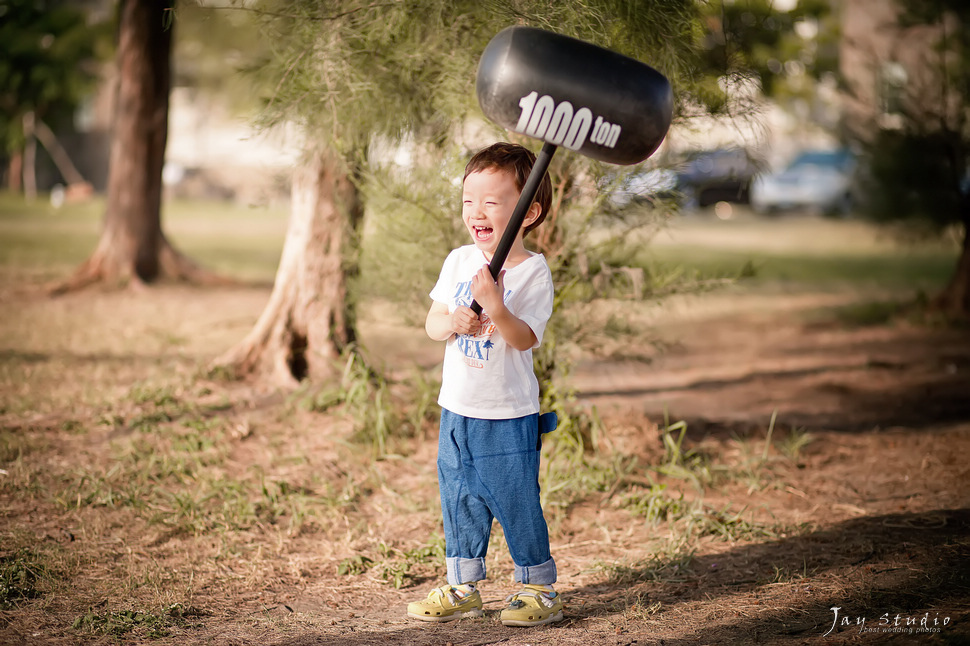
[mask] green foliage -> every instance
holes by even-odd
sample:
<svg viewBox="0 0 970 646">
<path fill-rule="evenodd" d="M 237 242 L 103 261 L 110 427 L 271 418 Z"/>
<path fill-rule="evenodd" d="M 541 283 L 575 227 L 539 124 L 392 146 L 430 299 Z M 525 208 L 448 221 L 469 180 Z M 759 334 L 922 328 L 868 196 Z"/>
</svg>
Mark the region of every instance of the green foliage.
<svg viewBox="0 0 970 646">
<path fill-rule="evenodd" d="M 970 140 L 961 140 L 957 133 L 945 130 L 927 132 L 920 127 L 901 130 L 883 130 L 879 132 L 868 153 L 868 175 L 865 187 L 869 214 L 882 221 L 908 220 L 911 226 L 931 228 L 938 231 L 953 223 L 967 221 L 970 196 L 967 191 L 968 156 Z"/>
<path fill-rule="evenodd" d="M 251 111 L 259 107 L 252 86 L 254 79 L 244 72 L 266 57 L 269 44 L 259 37 L 256 18 L 253 12 L 238 6 L 192 1 L 178 3 L 175 18 L 176 37 L 174 42 L 176 69 L 181 81 L 195 89 L 229 98 L 233 109 Z"/>
<path fill-rule="evenodd" d="M 806 108 L 817 103 L 819 81 L 834 87 L 839 65 L 840 13 L 834 0 L 801 0 L 791 9 L 780 11 L 771 0 L 714 0 L 697 4 L 700 17 L 697 33 L 696 65 L 692 73 L 693 82 L 688 103 L 699 103 L 711 113 L 744 118 L 759 109 L 742 98 L 750 88 L 750 81 L 755 80 L 761 92 L 772 97 L 782 105 L 793 107 L 798 104 Z M 827 122 L 823 114 L 812 113 L 811 118 L 822 121 L 825 127 L 835 128 L 836 124 Z"/>
<path fill-rule="evenodd" d="M 880 326 L 888 325 L 905 313 L 905 306 L 899 302 L 891 301 L 880 301 L 878 302 L 868 302 L 856 303 L 837 308 L 834 312 L 836 319 L 843 325 L 847 327 L 857 327 Z M 925 301 L 925 295 L 919 294 L 916 301 Z"/>
<path fill-rule="evenodd" d="M 445 547 L 443 538 L 439 537 L 428 544 L 407 550 L 394 549 L 382 542 L 377 548 L 381 555 L 373 559 L 364 555 L 356 555 L 342 560 L 338 567 L 338 574 L 348 576 L 358 576 L 379 567 L 381 580 L 397 589 L 414 584 L 427 568 L 433 566 L 440 566 L 445 557 Z"/>
<path fill-rule="evenodd" d="M 543 448 L 540 477 L 542 502 L 544 509 L 562 509 L 594 492 L 606 492 L 614 488 L 637 467 L 637 458 L 602 450 L 605 429 L 596 409 L 588 410 L 576 404 L 571 392 L 561 392 L 554 382 L 546 381 L 540 407 L 556 413 L 559 422 L 555 431 L 542 436 Z"/>
<path fill-rule="evenodd" d="M 341 405 L 355 424 L 357 439 L 373 442 L 377 455 L 384 456 L 387 439 L 393 428 L 391 418 L 393 414 L 387 380 L 372 369 L 357 351 L 347 351 L 344 357 L 344 367 L 339 379 L 333 384 L 317 390 L 304 400 L 304 405 L 310 410 L 325 411 Z"/>
<path fill-rule="evenodd" d="M 13 462 L 21 458 L 29 449 L 30 445 L 24 433 L 10 431 L 3 428 L 0 432 L 0 463 L 4 464 Z"/>
<path fill-rule="evenodd" d="M 697 3 L 685 0 L 644 3 L 627 0 L 585 0 L 581 2 L 545 4 L 503 0 L 482 3 L 417 0 L 391 4 L 363 5 L 353 2 L 324 3 L 314 0 L 291 2 L 266 1 L 252 6 L 271 51 L 258 71 L 268 89 L 261 122 L 274 125 L 288 119 L 302 124 L 314 140 L 340 154 L 350 168 L 364 169 L 356 180 L 366 200 L 369 223 L 360 241 L 362 276 L 351 302 L 362 302 L 365 295 L 392 298 L 412 321 L 426 311 L 428 291 L 447 252 L 465 240 L 457 215 L 457 179 L 470 151 L 454 125 L 479 112 L 473 101 L 475 72 L 480 52 L 494 35 L 510 24 L 524 24 L 556 30 L 630 55 L 657 67 L 671 79 L 679 105 L 723 103 L 725 90 L 717 84 L 725 70 L 697 75 L 706 25 Z M 613 218 L 607 227 L 612 234 L 600 243 L 589 244 L 594 227 L 602 228 L 602 196 L 592 194 L 580 177 L 598 181 L 606 172 L 604 166 L 572 154 L 555 159 L 551 171 L 557 190 L 557 211 L 528 243 L 548 257 L 560 295 L 556 312 L 566 311 L 573 303 L 618 295 L 637 298 L 653 289 L 634 280 L 634 290 L 621 279 L 633 244 L 645 245 L 648 236 L 631 236 L 631 231 L 658 230 L 657 217 Z M 578 343 L 584 338 L 579 319 L 557 316 L 546 336 Z M 413 154 L 406 167 L 377 167 L 402 141 Z M 555 364 L 544 359 L 543 380 L 557 370 Z M 643 340 L 636 329 L 627 329 L 624 338 L 634 342 Z M 380 444 L 381 423 L 373 427 Z M 707 88 L 712 96 L 696 100 Z M 346 250 L 346 258 L 356 257 L 355 250 Z M 510 135 L 492 130 L 496 138 Z"/>
<path fill-rule="evenodd" d="M 55 124 L 69 118 L 97 80 L 97 59 L 105 55 L 110 29 L 109 25 L 88 25 L 85 13 L 70 2 L 50 0 L 40 2 L 33 0 L 3 0 L 0 4 L 0 143 L 4 150 L 14 150 L 23 145 L 22 116 L 32 110 L 39 119 Z"/>
<path fill-rule="evenodd" d="M 630 565 L 612 564 L 600 566 L 606 571 L 608 581 L 615 585 L 628 585 L 644 582 L 655 582 L 674 583 L 686 581 L 690 566 L 694 557 L 694 550 L 677 549 L 669 553 L 655 554 L 649 558 Z"/>
<path fill-rule="evenodd" d="M 770 579 L 767 583 L 791 583 L 800 581 L 809 577 L 814 571 L 810 573 L 807 566 L 807 561 L 803 561 L 803 566 L 801 570 L 773 565 L 773 573 Z"/>
<path fill-rule="evenodd" d="M 726 541 L 750 540 L 761 538 L 777 538 L 778 534 L 774 529 L 760 523 L 755 523 L 748 520 L 743 516 L 744 509 L 736 512 L 732 511 L 728 505 L 721 509 L 706 508 L 702 507 L 695 509 L 695 513 L 687 516 L 688 521 L 687 528 L 688 534 L 694 536 L 709 536 Z"/>
<path fill-rule="evenodd" d="M 797 461 L 800 457 L 803 450 L 816 439 L 811 433 L 799 428 L 793 428 L 781 440 L 776 440 L 775 445 L 782 454 L 791 461 Z"/>
<path fill-rule="evenodd" d="M 191 453 L 192 448 L 174 444 L 163 448 L 156 443 L 142 442 L 128 447 L 120 447 L 115 465 L 103 472 L 80 469 L 67 481 L 71 488 L 55 495 L 55 501 L 67 509 L 92 507 L 127 508 L 150 524 L 162 527 L 174 533 L 196 536 L 211 532 L 231 532 L 262 524 L 283 526 L 290 535 L 298 535 L 327 502 L 327 494 L 283 481 L 268 481 L 258 472 L 249 477 L 231 478 L 223 474 L 219 466 L 225 459 L 226 448 L 209 449 L 204 453 Z"/>
<path fill-rule="evenodd" d="M 666 493 L 666 485 L 652 485 L 648 490 L 636 489 L 626 494 L 620 501 L 620 506 L 645 519 L 648 524 L 656 526 L 661 523 L 668 523 L 670 532 L 680 542 L 686 544 L 706 536 L 725 541 L 749 540 L 763 538 L 775 538 L 785 529 L 751 521 L 744 517 L 745 508 L 734 512 L 728 505 L 718 510 L 700 500 L 687 501 L 682 494 L 675 498 Z"/>
<path fill-rule="evenodd" d="M 360 555 L 355 556 L 344 559 L 339 563 L 337 573 L 340 575 L 359 575 L 364 573 L 374 565 L 374 561 L 366 556 Z"/>
<path fill-rule="evenodd" d="M 776 10 L 770 0 L 744 0 L 740 2 L 716 1 L 702 4 L 704 14 L 712 28 L 703 37 L 702 61 L 706 64 L 702 69 L 717 76 L 730 74 L 740 69 L 756 70 L 761 80 L 761 86 L 769 92 L 780 70 L 772 70 L 766 59 L 779 49 L 785 34 L 791 31 L 793 16 Z"/>
<path fill-rule="evenodd" d="M 350 1 L 325 3 L 314 0 L 287 1 L 267 0 L 252 6 L 259 19 L 264 41 L 272 48 L 258 72 L 269 89 L 264 117 L 271 124 L 289 118 L 300 122 L 346 153 L 366 144 L 373 134 L 417 134 L 423 139 L 440 142 L 449 135 L 455 119 L 477 109 L 473 101 L 475 71 L 479 55 L 490 38 L 510 24 L 526 24 L 581 38 L 635 57 L 657 67 L 671 79 L 678 101 L 693 93 L 692 71 L 697 67 L 704 25 L 698 3 L 682 0 L 647 3 L 629 0 L 587 0 L 571 3 L 535 3 L 516 0 L 489 0 L 485 2 L 423 0 L 365 5 Z"/>
<path fill-rule="evenodd" d="M 92 608 L 86 613 L 76 618 L 71 627 L 78 631 L 91 634 L 130 638 L 131 634 L 147 639 L 160 639 L 170 636 L 172 627 L 187 628 L 196 626 L 188 620 L 205 615 L 204 613 L 192 607 L 187 607 L 180 604 L 173 604 L 164 608 L 158 613 L 133 610 L 107 611 L 98 611 Z"/>
<path fill-rule="evenodd" d="M 868 131 L 858 135 L 864 144 L 866 168 L 862 181 L 868 215 L 878 220 L 903 222 L 909 230 L 923 235 L 927 231 L 939 232 L 953 226 L 965 240 L 970 233 L 970 66 L 970 51 L 966 47 L 970 34 L 970 11 L 965 3 L 948 0 L 937 2 L 915 2 L 911 0 L 898 0 L 900 27 L 927 36 L 914 42 L 927 43 L 923 51 L 912 51 L 905 72 L 910 78 L 892 111 L 898 122 L 893 129 L 867 126 Z M 955 276 L 939 305 L 959 316 L 965 316 L 970 305 L 967 276 Z M 967 246 L 964 242 L 964 256 L 958 264 L 958 272 L 967 273 Z"/>
<path fill-rule="evenodd" d="M 637 515 L 645 518 L 648 524 L 655 525 L 661 522 L 678 519 L 683 516 L 687 507 L 683 494 L 675 499 L 666 494 L 667 484 L 654 484 L 648 490 L 630 492 L 621 499 L 620 505 L 630 510 Z"/>
<path fill-rule="evenodd" d="M 405 170 L 394 165 L 371 164 L 363 188 L 368 207 L 369 227 L 362 241 L 359 297 L 385 299 L 399 307 L 408 308 L 403 313 L 406 319 L 423 321 L 429 305 L 428 294 L 436 279 L 444 259 L 451 250 L 468 242 L 468 236 L 460 217 L 460 190 L 455 183 L 462 175 L 468 155 L 456 147 L 428 148 L 429 163 L 417 163 Z M 424 154 L 415 150 L 414 156 Z"/>
<path fill-rule="evenodd" d="M 471 80 L 457 76 L 474 67 L 474 47 L 484 36 L 466 13 L 466 4 L 437 0 L 413 0 L 403 3 L 362 5 L 354 2 L 325 3 L 312 0 L 292 2 L 266 1 L 255 5 L 264 41 L 272 48 L 264 64 L 258 72 L 272 92 L 266 97 L 263 121 L 273 124 L 285 119 L 297 121 L 341 153 L 354 156 L 368 144 L 372 135 L 382 133 L 398 135 L 415 126 L 433 124 L 440 130 L 449 123 L 441 116 L 444 105 L 470 86 Z M 442 57 L 447 57 L 450 65 L 440 65 Z"/>
<path fill-rule="evenodd" d="M 280 478 L 268 478 L 257 468 L 240 477 L 230 477 L 223 468 L 233 447 L 232 439 L 237 425 L 217 413 L 226 406 L 219 402 L 202 406 L 175 387 L 134 384 L 124 407 L 128 414 L 106 413 L 101 423 L 116 429 L 124 429 L 123 438 L 111 444 L 112 460 L 105 468 L 79 467 L 61 476 L 66 488 L 52 494 L 55 503 L 65 509 L 97 508 L 102 507 L 128 509 L 151 525 L 156 525 L 174 533 L 197 536 L 211 532 L 232 532 L 260 525 L 281 526 L 289 535 L 297 535 L 331 507 L 339 507 L 355 496 L 351 490 L 340 490 L 339 483 L 302 483 Z"/>
<path fill-rule="evenodd" d="M 695 74 L 699 61 L 700 37 L 705 28 L 702 18 L 702 5 L 691 0 L 658 0 L 650 3 L 637 0 L 582 0 L 566 3 L 524 2 L 520 0 L 494 0 L 483 5 L 484 13 L 492 19 L 492 34 L 511 24 L 526 24 L 575 37 L 627 55 L 651 65 L 666 75 L 671 82 L 677 104 L 681 107 L 695 92 Z"/>
<path fill-rule="evenodd" d="M 683 446 L 687 430 L 687 425 L 683 420 L 672 424 L 667 423 L 662 431 L 661 437 L 664 448 L 664 456 L 661 462 L 654 467 L 657 472 L 665 476 L 685 480 L 691 483 L 699 490 L 703 490 L 704 485 L 709 483 L 714 479 L 708 456 L 695 448 Z"/>
<path fill-rule="evenodd" d="M 350 351 L 345 354 L 344 368 L 339 380 L 316 391 L 304 398 L 304 405 L 308 410 L 327 411 L 341 405 L 354 424 L 355 440 L 371 444 L 377 457 L 383 457 L 387 453 L 386 449 L 387 441 L 394 429 L 394 411 L 391 405 L 389 387 L 384 377 L 374 372 L 356 351 Z"/>
<path fill-rule="evenodd" d="M 445 560 L 445 546 L 443 538 L 439 538 L 433 543 L 405 551 L 394 550 L 382 544 L 381 548 L 384 558 L 381 567 L 381 578 L 392 585 L 396 590 L 414 584 L 420 575 L 422 566 L 432 565 L 439 566 Z"/>
<path fill-rule="evenodd" d="M 42 593 L 37 589 L 37 583 L 46 576 L 46 566 L 42 564 L 38 555 L 27 549 L 21 549 L 9 554 L 0 555 L 0 610 L 10 610 L 16 607 L 21 602 L 40 597 Z"/>
<path fill-rule="evenodd" d="M 936 0 L 929 2 L 922 0 L 896 0 L 903 11 L 901 17 L 901 24 L 908 26 L 923 25 L 937 23 L 947 16 L 955 17 L 958 22 L 957 28 L 964 34 L 970 27 L 970 7 L 961 0 Z M 970 57 L 970 53 L 963 49 L 963 57 Z"/>
<path fill-rule="evenodd" d="M 306 409 L 316 411 L 341 410 L 353 424 L 353 440 L 359 444 L 370 445 L 374 457 L 383 458 L 393 453 L 391 446 L 401 440 L 422 434 L 426 425 L 435 419 L 437 412 L 435 404 L 440 383 L 429 379 L 418 370 L 408 383 L 406 404 L 392 393 L 392 385 L 382 373 L 373 369 L 358 351 L 351 349 L 344 353 L 344 368 L 339 378 L 321 387 L 310 385 L 294 396 Z"/>
</svg>

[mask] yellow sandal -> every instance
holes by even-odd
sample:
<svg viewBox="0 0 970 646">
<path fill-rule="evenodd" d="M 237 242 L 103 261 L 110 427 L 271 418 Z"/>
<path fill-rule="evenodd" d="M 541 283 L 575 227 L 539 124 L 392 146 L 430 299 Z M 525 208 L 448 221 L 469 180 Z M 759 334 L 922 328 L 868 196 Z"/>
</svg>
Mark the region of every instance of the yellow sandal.
<svg viewBox="0 0 970 646">
<path fill-rule="evenodd" d="M 507 626 L 521 626 L 525 627 L 542 625 L 557 622 L 563 620 L 563 608 L 561 596 L 553 591 L 554 596 L 550 596 L 545 586 L 526 584 L 521 591 L 508 597 L 509 606 L 501 612 L 501 622 Z"/>
<path fill-rule="evenodd" d="M 447 584 L 431 591 L 426 599 L 409 603 L 408 608 L 408 617 L 424 621 L 443 622 L 457 620 L 463 618 L 483 617 L 483 605 L 480 593 L 476 590 L 460 598 L 453 586 Z"/>
</svg>

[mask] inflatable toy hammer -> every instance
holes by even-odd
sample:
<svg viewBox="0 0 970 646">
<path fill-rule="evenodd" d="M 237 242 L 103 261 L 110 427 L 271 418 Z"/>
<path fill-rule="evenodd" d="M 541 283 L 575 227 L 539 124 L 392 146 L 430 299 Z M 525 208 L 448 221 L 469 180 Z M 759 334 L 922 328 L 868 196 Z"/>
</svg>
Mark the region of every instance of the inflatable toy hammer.
<svg viewBox="0 0 970 646">
<path fill-rule="evenodd" d="M 543 146 L 525 183 L 508 225 L 489 264 L 490 274 L 496 281 L 552 156 L 559 146 L 608 163 L 627 165 L 639 163 L 652 155 L 666 135 L 672 116 L 673 97 L 669 81 L 653 68 L 636 60 L 580 40 L 535 28 L 516 26 L 504 29 L 491 40 L 482 54 L 477 71 L 476 90 L 480 105 L 487 118 L 510 130 L 543 141 Z M 482 308 L 476 301 L 471 308 L 480 315 Z"/>
</svg>

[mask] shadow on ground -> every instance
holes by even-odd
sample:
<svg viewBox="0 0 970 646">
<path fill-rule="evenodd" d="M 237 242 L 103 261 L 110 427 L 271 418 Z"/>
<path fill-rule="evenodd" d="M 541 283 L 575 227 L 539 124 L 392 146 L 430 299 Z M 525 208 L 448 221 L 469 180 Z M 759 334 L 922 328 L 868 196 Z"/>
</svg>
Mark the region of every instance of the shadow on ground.
<svg viewBox="0 0 970 646">
<path fill-rule="evenodd" d="M 797 343 L 787 336 L 772 349 L 739 358 L 726 349 L 722 355 L 712 349 L 699 366 L 671 358 L 661 367 L 626 364 L 615 366 L 616 379 L 603 378 L 600 385 L 591 383 L 576 394 L 581 399 L 631 403 L 642 407 L 646 414 L 687 422 L 689 436 L 696 441 L 706 436 L 763 435 L 772 412 L 777 410 L 779 423 L 804 429 L 856 433 L 889 428 L 916 428 L 970 421 L 970 334 L 956 329 L 889 332 L 880 328 L 835 336 L 822 329 L 800 327 Z"/>
<path fill-rule="evenodd" d="M 941 509 L 930 512 L 881 515 L 849 520 L 812 532 L 768 542 L 743 545 L 715 555 L 697 555 L 675 575 L 671 575 L 672 563 L 652 563 L 620 573 L 621 580 L 609 580 L 568 591 L 564 623 L 525 630 L 501 627 L 492 611 L 484 619 L 445 624 L 417 624 L 398 630 L 355 631 L 340 635 L 307 633 L 299 637 L 275 642 L 279 646 L 391 644 L 437 645 L 449 643 L 482 646 L 495 643 L 566 644 L 606 643 L 621 645 L 661 644 L 665 646 L 754 643 L 788 644 L 857 642 L 884 643 L 964 644 L 970 639 L 970 509 Z M 730 614 L 691 616 L 692 607 L 715 605 L 718 598 L 732 601 Z M 925 616 L 928 627 L 940 632 L 917 633 Z M 630 611 L 660 603 L 655 612 Z M 752 601 L 738 605 L 737 597 L 747 595 Z"/>
<path fill-rule="evenodd" d="M 897 616 L 918 620 L 928 611 L 930 620 L 950 617 L 948 628 L 940 633 L 941 643 L 966 643 L 970 633 L 970 508 L 919 513 L 894 514 L 853 519 L 810 533 L 764 543 L 744 545 L 718 555 L 700 555 L 692 560 L 682 583 L 650 585 L 657 569 L 656 564 L 625 574 L 626 578 L 643 579 L 651 602 L 659 601 L 663 608 L 746 593 L 767 595 L 776 583 L 798 591 L 785 604 L 773 599 L 769 607 L 754 610 L 750 616 L 720 621 L 712 643 L 776 642 L 793 637 L 818 638 L 831 630 L 830 639 L 859 634 L 858 617 L 866 617 L 868 628 L 880 629 L 883 614 L 891 624 Z M 588 599 L 585 607 L 587 615 L 606 615 L 629 603 L 632 588 L 599 585 L 570 592 L 575 598 Z M 667 645 L 701 643 L 712 640 L 711 625 L 689 629 L 676 639 L 665 639 Z M 852 626 L 832 626 L 836 616 L 831 608 L 840 607 L 840 617 L 851 617 Z M 910 634 L 885 632 L 879 635 L 880 644 L 891 637 L 913 640 Z"/>
</svg>

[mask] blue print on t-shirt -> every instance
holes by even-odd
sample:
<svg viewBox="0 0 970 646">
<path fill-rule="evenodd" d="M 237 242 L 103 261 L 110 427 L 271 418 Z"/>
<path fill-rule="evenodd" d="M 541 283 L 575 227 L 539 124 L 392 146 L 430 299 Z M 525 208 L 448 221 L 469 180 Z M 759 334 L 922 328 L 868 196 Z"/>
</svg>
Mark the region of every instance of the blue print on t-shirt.
<svg viewBox="0 0 970 646">
<path fill-rule="evenodd" d="M 473 335 L 458 335 L 456 341 L 457 347 L 466 358 L 466 363 L 475 367 L 485 367 L 477 362 L 489 360 L 490 350 L 495 346 L 491 338 L 496 328 L 485 312 L 481 314 L 482 324 L 477 334 Z M 473 299 L 471 292 L 471 281 L 458 282 L 453 297 L 456 307 L 470 307 Z M 513 290 L 506 289 L 503 300 L 507 302 Z"/>
<path fill-rule="evenodd" d="M 456 287 L 455 293 L 453 297 L 455 302 L 456 306 L 470 307 L 473 300 L 471 293 L 471 281 L 459 282 Z"/>
</svg>

